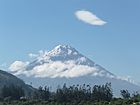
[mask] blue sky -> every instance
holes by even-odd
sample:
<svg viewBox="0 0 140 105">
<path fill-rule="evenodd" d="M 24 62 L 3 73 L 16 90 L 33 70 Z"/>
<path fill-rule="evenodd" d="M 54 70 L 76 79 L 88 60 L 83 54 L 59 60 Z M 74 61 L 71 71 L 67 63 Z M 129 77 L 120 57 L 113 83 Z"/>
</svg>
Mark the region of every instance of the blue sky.
<svg viewBox="0 0 140 105">
<path fill-rule="evenodd" d="M 139 62 L 140 58 L 140 28 L 140 12 L 139 14 L 140 6 L 140 0 L 78 0 L 18 0 L 0 0 L 0 55 L 0 64 L 1 69 L 7 70 L 9 65 L 16 60 L 25 60 L 29 59 L 28 56 L 29 53 L 35 53 L 41 50 L 50 50 L 54 47 L 59 44 L 68 44 L 75 48 L 83 54 L 91 59 L 95 62 L 101 65 L 111 72 L 117 75 L 122 76 L 131 76 L 135 80 L 140 82 L 139 73 L 140 75 L 140 66 Z M 91 12 L 95 14 L 100 18 L 107 22 L 105 25 L 100 26 L 87 24 L 77 19 L 75 15 L 75 12 L 80 10 L 86 10 Z"/>
</svg>

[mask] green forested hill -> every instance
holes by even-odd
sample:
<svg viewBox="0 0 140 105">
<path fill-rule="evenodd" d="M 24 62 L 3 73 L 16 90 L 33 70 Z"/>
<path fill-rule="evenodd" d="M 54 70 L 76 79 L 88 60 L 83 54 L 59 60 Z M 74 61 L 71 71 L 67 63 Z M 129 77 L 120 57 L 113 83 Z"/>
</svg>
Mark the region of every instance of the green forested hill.
<svg viewBox="0 0 140 105">
<path fill-rule="evenodd" d="M 24 89 L 25 93 L 32 92 L 34 89 L 30 86 L 25 84 L 22 80 L 11 74 L 5 71 L 1 70 L 0 71 L 0 91 L 3 86 L 8 86 L 13 85 L 21 87 Z"/>
</svg>

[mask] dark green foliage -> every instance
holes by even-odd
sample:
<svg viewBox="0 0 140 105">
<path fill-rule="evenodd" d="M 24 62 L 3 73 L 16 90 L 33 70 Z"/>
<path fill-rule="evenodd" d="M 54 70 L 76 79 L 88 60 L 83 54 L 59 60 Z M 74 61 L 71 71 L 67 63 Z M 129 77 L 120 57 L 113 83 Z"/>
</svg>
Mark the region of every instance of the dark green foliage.
<svg viewBox="0 0 140 105">
<path fill-rule="evenodd" d="M 42 100 L 46 101 L 49 100 L 50 96 L 50 92 L 48 87 L 45 86 L 43 90 L 43 87 L 40 86 L 38 90 L 34 91 L 33 96 L 32 98 L 36 100 Z"/>
<path fill-rule="evenodd" d="M 129 94 L 128 90 L 121 90 L 121 96 L 122 94 L 123 98 L 112 98 L 113 96 L 112 92 L 111 85 L 110 83 L 106 83 L 105 85 L 96 85 L 92 87 L 89 85 L 84 85 L 86 84 L 80 85 L 66 86 L 66 84 L 65 83 L 61 89 L 61 87 L 57 88 L 56 92 L 51 92 L 48 87 L 40 87 L 34 91 L 30 98 L 20 98 L 25 95 L 21 87 L 16 86 L 12 85 L 7 87 L 8 86 L 4 86 L 2 89 L 2 94 L 1 98 L 0 105 L 132 105 L 134 102 L 136 105 L 140 105 L 139 103 L 140 99 L 140 95 L 138 92 L 134 92 L 132 95 L 132 97 L 130 97 L 130 92 Z"/>
<path fill-rule="evenodd" d="M 121 90 L 120 93 L 121 91 L 121 96 L 125 99 L 129 99 L 130 97 L 130 92 L 129 94 L 128 90 Z"/>
<path fill-rule="evenodd" d="M 10 99 L 15 100 L 19 100 L 21 96 L 22 98 L 25 94 L 24 93 L 24 89 L 23 91 L 22 87 L 16 86 L 12 84 L 13 85 L 6 86 L 5 84 L 1 90 L 1 97 L 6 100 L 12 100 Z"/>
<path fill-rule="evenodd" d="M 102 85 L 96 85 L 93 87 L 92 94 L 92 100 L 93 100 L 96 101 L 94 100 L 99 101 L 110 101 L 112 99 L 113 95 L 111 87 L 111 84 L 109 83 L 105 83 L 107 84 L 100 86 Z"/>
<path fill-rule="evenodd" d="M 135 102 L 139 102 L 140 100 L 140 93 L 136 92 L 135 91 L 132 95 L 132 100 Z"/>
<path fill-rule="evenodd" d="M 112 93 L 111 84 L 109 83 L 106 84 L 101 86 L 100 85 L 96 85 L 92 88 L 88 85 L 82 84 L 84 85 L 79 85 L 75 86 L 75 85 L 68 87 L 67 87 L 65 83 L 63 87 L 64 88 L 58 88 L 56 92 L 56 96 L 55 94 L 56 98 L 55 99 L 60 102 L 68 102 L 75 101 L 80 102 L 84 100 L 85 101 L 109 101 L 111 100 L 113 95 Z"/>
<path fill-rule="evenodd" d="M 50 101 L 39 101 L 33 100 L 19 101 L 4 102 L 1 102 L 0 105 L 134 105 L 132 104 L 134 103 L 129 100 L 118 99 L 110 102 L 104 101 L 95 102 L 91 101 L 87 101 L 75 102 L 64 102 Z M 139 105 L 137 102 L 135 105 Z"/>
</svg>

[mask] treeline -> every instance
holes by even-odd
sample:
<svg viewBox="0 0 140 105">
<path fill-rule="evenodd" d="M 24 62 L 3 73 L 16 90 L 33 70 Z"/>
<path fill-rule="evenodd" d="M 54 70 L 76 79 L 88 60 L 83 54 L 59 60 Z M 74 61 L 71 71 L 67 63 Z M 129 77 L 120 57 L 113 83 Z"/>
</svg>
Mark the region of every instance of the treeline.
<svg viewBox="0 0 140 105">
<path fill-rule="evenodd" d="M 39 89 L 33 93 L 33 99 L 42 100 L 46 101 L 51 100 L 61 102 L 71 102 L 78 101 L 76 102 L 85 101 L 110 101 L 112 99 L 113 95 L 111 87 L 111 84 L 109 83 L 104 84 L 106 85 L 96 85 L 92 87 L 89 85 L 75 85 L 67 87 L 65 83 L 61 89 L 61 87 L 57 88 L 56 92 L 51 92 L 50 93 L 49 88 L 45 87 L 46 88 L 39 87 Z"/>
<path fill-rule="evenodd" d="M 22 105 L 22 103 L 27 103 L 27 105 L 31 104 L 29 105 L 56 105 L 79 105 L 129 105 L 135 103 L 139 103 L 140 99 L 140 94 L 137 92 L 132 93 L 134 94 L 130 94 L 128 90 L 121 90 L 120 92 L 120 96 L 121 94 L 122 98 L 114 98 L 113 96 L 113 92 L 111 87 L 111 83 L 107 83 L 103 85 L 97 85 L 93 86 L 82 84 L 84 85 L 78 85 L 68 86 L 65 84 L 61 87 L 59 86 L 56 90 L 55 92 L 50 91 L 50 88 L 46 86 L 44 87 L 40 87 L 30 94 L 30 98 L 29 95 L 27 99 L 27 96 L 25 94 L 24 89 L 23 91 L 22 87 L 11 85 L 7 86 L 3 86 L 0 93 L 0 98 L 1 102 L 11 102 L 12 99 L 13 100 L 18 100 L 16 101 L 12 101 L 13 102 L 21 102 L 20 105 Z M 9 105 L 11 104 L 6 104 Z M 136 104 L 139 105 L 140 105 L 140 104 Z"/>
<path fill-rule="evenodd" d="M 45 86 L 44 88 L 40 86 L 40 87 L 33 92 L 28 99 L 36 100 L 51 101 L 66 102 L 79 101 L 77 102 L 84 101 L 110 101 L 112 99 L 113 95 L 111 85 L 110 83 L 106 83 L 105 85 L 96 85 L 92 87 L 89 85 L 84 85 L 86 84 L 80 85 L 66 86 L 66 84 L 65 83 L 62 87 L 58 87 L 55 92 L 51 92 L 49 88 L 50 87 Z M 26 97 L 24 91 L 21 87 L 13 85 L 8 85 L 10 86 L 3 86 L 3 88 L 1 90 L 0 99 L 3 100 L 7 99 L 12 100 L 21 100 L 19 99 L 23 98 L 27 99 L 27 95 Z"/>
</svg>

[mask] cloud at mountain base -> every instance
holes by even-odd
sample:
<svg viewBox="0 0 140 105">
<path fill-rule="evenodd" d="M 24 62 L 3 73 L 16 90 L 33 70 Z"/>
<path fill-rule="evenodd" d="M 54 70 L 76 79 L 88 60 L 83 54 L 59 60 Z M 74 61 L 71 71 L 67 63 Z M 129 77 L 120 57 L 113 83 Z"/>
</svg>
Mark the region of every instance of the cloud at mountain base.
<svg viewBox="0 0 140 105">
<path fill-rule="evenodd" d="M 27 76 L 42 77 L 40 78 L 48 77 L 53 78 L 60 77 L 64 77 L 69 78 L 82 76 L 87 75 L 91 73 L 93 74 L 93 73 L 97 71 L 95 68 L 83 65 L 76 65 L 73 61 L 69 61 L 64 63 L 60 61 L 46 63 L 39 65 L 35 66 L 34 68 L 30 70 L 26 70 L 26 67 L 29 66 L 25 61 L 25 63 L 21 61 L 16 61 L 8 68 L 16 75 L 23 75 L 23 74 Z"/>
</svg>

